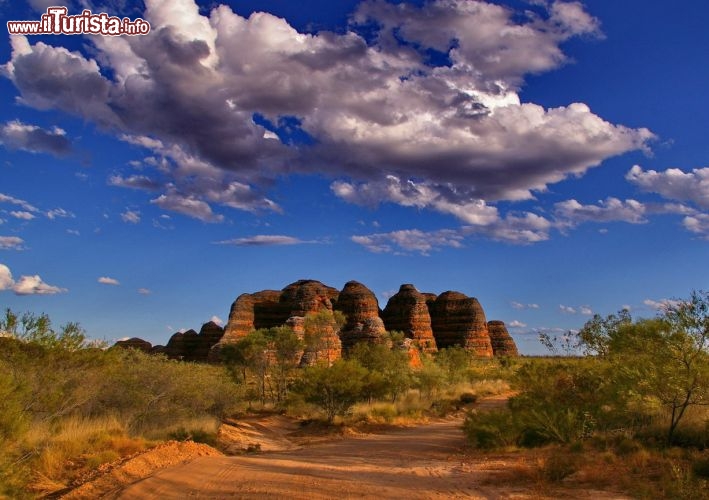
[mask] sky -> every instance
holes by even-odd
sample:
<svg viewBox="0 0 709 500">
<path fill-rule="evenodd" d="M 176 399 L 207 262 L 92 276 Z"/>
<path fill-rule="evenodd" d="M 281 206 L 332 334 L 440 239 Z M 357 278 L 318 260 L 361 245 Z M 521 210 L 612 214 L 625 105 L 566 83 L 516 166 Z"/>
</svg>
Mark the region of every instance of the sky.
<svg viewBox="0 0 709 500">
<path fill-rule="evenodd" d="M 708 2 L 689 0 L 673 4 L 654 0 L 520 1 L 433 0 L 424 2 L 348 1 L 176 1 L 5 0 L 0 2 L 2 20 L 37 20 L 49 5 L 149 21 L 151 33 L 139 36 L 65 35 L 7 35 L 0 47 L 0 307 L 49 314 L 56 325 L 78 321 L 92 338 L 110 341 L 135 336 L 163 345 L 173 332 L 227 319 L 231 303 L 242 293 L 281 288 L 299 279 L 316 279 L 340 289 L 350 280 L 360 281 L 377 294 L 382 309 L 402 283 L 413 283 L 421 292 L 459 291 L 479 299 L 489 319 L 505 320 L 522 353 L 542 353 L 538 333 L 558 335 L 581 327 L 594 314 L 606 315 L 627 307 L 635 317 L 651 317 L 669 302 L 706 287 L 709 276 L 709 125 Z"/>
</svg>

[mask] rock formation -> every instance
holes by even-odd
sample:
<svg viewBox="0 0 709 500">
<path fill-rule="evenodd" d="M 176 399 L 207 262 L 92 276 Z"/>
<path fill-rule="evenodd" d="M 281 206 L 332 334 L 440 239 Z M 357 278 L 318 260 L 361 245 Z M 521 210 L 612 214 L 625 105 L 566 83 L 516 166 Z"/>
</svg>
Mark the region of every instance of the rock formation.
<svg viewBox="0 0 709 500">
<path fill-rule="evenodd" d="M 401 331 L 408 339 L 413 339 L 416 345 L 424 352 L 435 352 L 437 348 L 432 329 L 431 320 L 427 304 L 426 297 L 417 290 L 414 285 L 405 284 L 400 287 L 399 292 L 390 298 L 382 314 L 383 320 L 387 331 Z"/>
<path fill-rule="evenodd" d="M 336 289 L 325 285 L 316 280 L 300 280 L 289 285 L 282 290 L 279 301 L 280 306 L 283 311 L 288 311 L 286 318 L 292 316 L 299 316 L 304 317 L 311 313 L 315 313 L 325 310 L 333 311 L 333 307 L 332 302 L 337 300 L 339 293 Z M 284 319 L 280 324 L 285 323 Z"/>
<path fill-rule="evenodd" d="M 455 346 L 460 346 L 472 352 L 477 356 L 486 357 L 493 357 L 493 352 L 484 311 L 476 298 L 471 298 L 459 292 L 449 291 L 442 294 L 431 304 L 430 311 L 433 332 L 438 348 L 443 348 Z"/>
<path fill-rule="evenodd" d="M 222 343 L 236 342 L 247 335 L 255 329 L 270 328 L 283 325 L 289 318 L 294 316 L 303 317 L 307 315 L 324 309 L 332 311 L 332 301 L 337 299 L 339 292 L 335 289 L 313 280 L 301 280 L 287 286 L 282 291 L 266 290 L 251 294 L 241 294 L 232 305 L 222 341 Z"/>
<path fill-rule="evenodd" d="M 205 362 L 209 360 L 210 349 L 220 341 L 225 331 L 213 321 L 203 324 L 199 334 L 192 329 L 185 332 L 179 332 L 173 335 L 168 342 L 164 352 L 172 359 L 180 359 L 186 361 Z"/>
<path fill-rule="evenodd" d="M 488 329 L 494 355 L 497 356 L 510 356 L 515 357 L 519 355 L 517 347 L 514 341 L 510 335 L 503 321 L 488 321 Z"/>
<path fill-rule="evenodd" d="M 204 324 L 199 334 L 193 330 L 173 335 L 166 346 L 152 346 L 139 338 L 116 343 L 120 347 L 132 347 L 153 353 L 163 353 L 172 358 L 190 361 L 218 361 L 221 347 L 227 344 L 237 342 L 256 329 L 269 328 L 286 325 L 291 328 L 306 344 L 299 364 L 306 365 L 324 361 L 331 363 L 359 342 L 384 343 L 388 341 L 387 331 L 401 330 L 406 338 L 406 348 L 413 364 L 421 363 L 418 352 L 430 353 L 442 348 L 460 346 L 481 357 L 518 355 L 516 346 L 502 321 L 486 321 L 485 314 L 478 300 L 458 292 L 449 291 L 439 295 L 419 292 L 413 285 L 403 284 L 381 312 L 375 294 L 360 282 L 349 281 L 341 292 L 318 281 L 300 280 L 280 290 L 268 290 L 240 295 L 232 304 L 227 325 L 224 330 L 212 322 Z M 334 314 L 337 310 L 346 316 L 345 325 L 339 331 Z"/>
<path fill-rule="evenodd" d="M 134 337 L 129 339 L 117 341 L 114 345 L 114 347 L 139 350 L 148 353 L 152 351 L 153 347 L 151 343 L 142 339 Z"/>
<path fill-rule="evenodd" d="M 343 348 L 346 352 L 359 342 L 371 342 L 378 343 L 383 342 L 386 336 L 386 330 L 384 324 L 380 318 L 380 312 L 377 298 L 367 287 L 356 281 L 349 281 L 339 294 L 335 308 L 346 316 L 346 322 L 340 333 Z"/>
<path fill-rule="evenodd" d="M 246 336 L 252 331 L 259 328 L 268 328 L 283 324 L 289 316 L 282 314 L 279 302 L 281 291 L 265 290 L 252 294 L 245 293 L 239 296 L 232 305 L 223 338 L 223 342 L 235 342 Z"/>
</svg>

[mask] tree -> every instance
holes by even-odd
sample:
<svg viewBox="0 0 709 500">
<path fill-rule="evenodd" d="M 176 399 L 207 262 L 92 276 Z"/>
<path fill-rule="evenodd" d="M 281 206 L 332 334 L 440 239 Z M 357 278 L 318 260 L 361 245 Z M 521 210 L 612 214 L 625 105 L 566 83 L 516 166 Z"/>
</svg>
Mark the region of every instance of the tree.
<svg viewBox="0 0 709 500">
<path fill-rule="evenodd" d="M 709 353 L 707 349 L 707 328 L 699 326 L 706 323 L 706 311 L 701 311 L 707 304 L 707 296 L 700 299 L 697 294 L 691 300 L 670 309 L 660 318 L 640 321 L 633 324 L 622 326 L 611 345 L 611 354 L 617 367 L 615 371 L 620 383 L 628 387 L 628 396 L 653 400 L 668 411 L 667 442 L 672 444 L 677 427 L 691 406 L 709 405 Z"/>
<path fill-rule="evenodd" d="M 303 343 L 292 329 L 288 327 L 276 327 L 263 332 L 273 353 L 274 362 L 269 368 L 276 386 L 276 400 L 279 402 L 283 401 L 287 395 L 288 383 L 295 368 L 297 368 L 303 349 Z"/>
<path fill-rule="evenodd" d="M 350 358 L 356 360 L 369 372 L 366 385 L 369 400 L 388 394 L 394 403 L 399 395 L 411 386 L 412 376 L 409 366 L 407 352 L 400 349 L 393 349 L 383 344 L 372 344 L 363 342 L 355 345 L 350 352 Z M 393 341 L 397 340 L 395 335 Z"/>
<path fill-rule="evenodd" d="M 49 316 L 45 313 L 38 315 L 28 312 L 20 316 L 7 307 L 4 317 L 0 318 L 0 331 L 24 342 L 38 345 L 47 348 L 58 348 L 72 351 L 76 351 L 88 346 L 86 334 L 78 323 L 72 322 L 62 326 L 58 332 L 53 329 Z"/>
<path fill-rule="evenodd" d="M 320 364 L 305 369 L 302 378 L 295 383 L 293 390 L 303 396 L 305 401 L 316 405 L 325 411 L 329 424 L 334 421 L 335 416 L 344 416 L 355 403 L 364 399 L 363 389 L 368 371 L 354 360 L 340 360 L 335 361 L 331 366 Z"/>
<path fill-rule="evenodd" d="M 234 343 L 230 344 L 224 346 L 221 353 L 223 359 L 229 372 L 236 381 L 246 384 L 247 380 L 247 371 L 251 371 L 256 377 L 258 381 L 258 393 L 262 403 L 265 404 L 266 384 L 266 374 L 268 366 L 268 358 L 267 354 L 268 346 L 268 340 L 263 330 L 256 330 Z"/>
<path fill-rule="evenodd" d="M 304 324 L 304 341 L 306 349 L 315 353 L 316 359 L 316 363 L 321 361 L 318 357 L 320 352 L 325 351 L 327 355 L 326 361 L 329 366 L 334 360 L 330 359 L 330 352 L 335 346 L 335 338 L 346 321 L 345 315 L 339 311 L 322 310 L 318 312 L 309 314 L 305 317 Z"/>
<path fill-rule="evenodd" d="M 628 309 L 622 309 L 616 314 L 611 314 L 604 318 L 597 314 L 594 315 L 592 319 L 585 323 L 581 330 L 577 334 L 576 348 L 581 348 L 584 355 L 596 355 L 602 357 L 609 355 L 609 347 L 611 342 L 621 327 L 632 324 L 632 318 Z"/>
</svg>

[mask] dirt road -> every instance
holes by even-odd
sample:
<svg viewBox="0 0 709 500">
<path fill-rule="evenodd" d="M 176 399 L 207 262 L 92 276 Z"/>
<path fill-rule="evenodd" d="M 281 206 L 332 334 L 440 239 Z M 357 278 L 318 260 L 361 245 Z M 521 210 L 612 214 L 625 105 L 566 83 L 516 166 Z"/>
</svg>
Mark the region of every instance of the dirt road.
<svg viewBox="0 0 709 500">
<path fill-rule="evenodd" d="M 494 499 L 583 498 L 606 499 L 623 497 L 596 491 L 541 492 L 524 483 L 514 487 L 515 481 L 509 482 L 511 464 L 492 455 L 466 456 L 460 452 L 464 443 L 460 419 L 451 419 L 414 427 L 395 430 L 386 433 L 346 438 L 290 450 L 234 457 L 202 457 L 186 464 L 163 470 L 109 497 L 126 500 L 173 499 L 253 499 L 272 498 L 317 500 L 322 499 L 372 498 L 383 499 L 443 499 L 466 498 Z M 502 471 L 508 480 L 495 480 Z"/>
<path fill-rule="evenodd" d="M 459 420 L 449 420 L 412 428 L 401 429 L 384 434 L 350 438 L 319 444 L 296 450 L 237 457 L 204 457 L 183 465 L 165 470 L 126 489 L 117 497 L 123 499 L 142 499 L 193 498 L 205 499 L 238 498 L 279 498 L 302 499 L 357 498 L 489 498 L 478 489 L 474 476 L 463 472 L 459 454 L 463 439 Z"/>
</svg>

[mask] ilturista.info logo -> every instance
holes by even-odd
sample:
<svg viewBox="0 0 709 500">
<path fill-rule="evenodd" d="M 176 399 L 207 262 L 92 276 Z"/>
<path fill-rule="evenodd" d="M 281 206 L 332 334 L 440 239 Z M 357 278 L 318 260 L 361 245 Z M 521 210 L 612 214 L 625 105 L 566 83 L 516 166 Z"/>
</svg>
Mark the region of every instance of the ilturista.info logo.
<svg viewBox="0 0 709 500">
<path fill-rule="evenodd" d="M 150 32 L 150 23 L 140 18 L 132 20 L 126 17 L 121 18 L 103 13 L 96 14 L 87 9 L 77 15 L 69 15 L 66 7 L 55 6 L 48 8 L 39 21 L 7 21 L 8 32 L 12 35 L 33 35 L 62 34 L 71 35 L 86 34 L 112 36 L 119 36 L 126 35 L 130 36 L 145 35 Z"/>
</svg>

